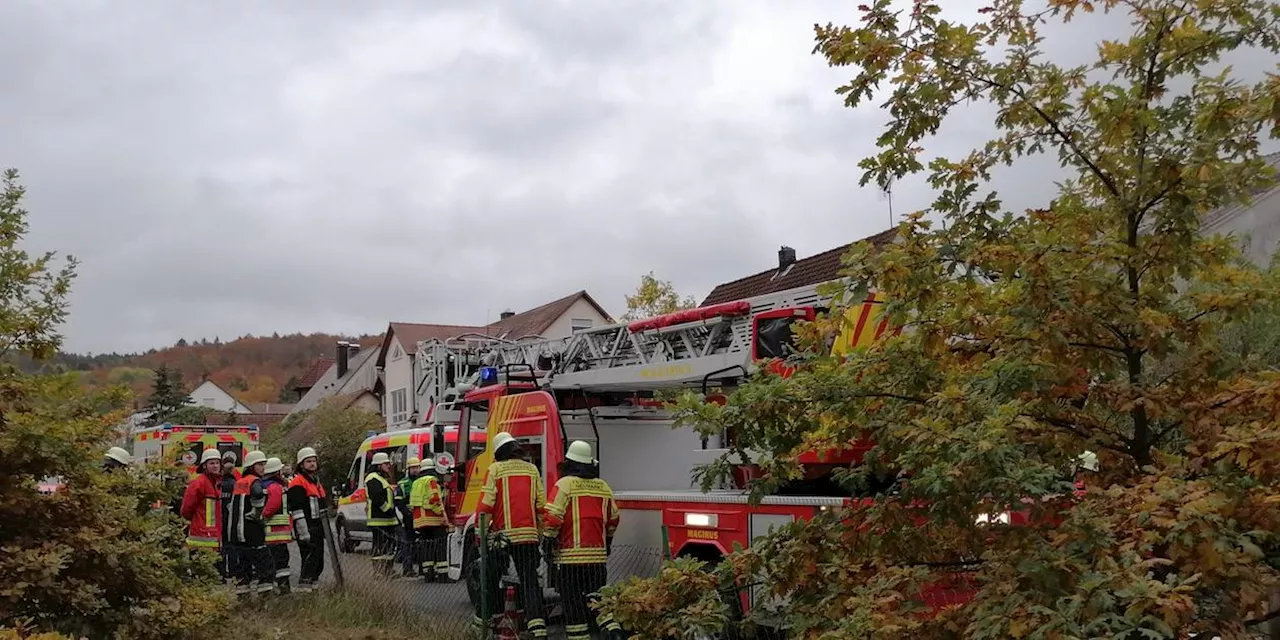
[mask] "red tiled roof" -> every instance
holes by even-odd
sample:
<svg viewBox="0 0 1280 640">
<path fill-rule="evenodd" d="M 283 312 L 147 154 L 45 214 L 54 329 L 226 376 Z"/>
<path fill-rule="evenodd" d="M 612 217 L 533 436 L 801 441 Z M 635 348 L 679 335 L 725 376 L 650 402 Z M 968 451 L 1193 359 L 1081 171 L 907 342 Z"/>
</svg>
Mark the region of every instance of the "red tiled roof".
<svg viewBox="0 0 1280 640">
<path fill-rule="evenodd" d="M 883 246 L 896 238 L 897 228 L 887 230 L 866 238 L 796 261 L 782 277 L 773 278 L 778 271 L 776 267 L 753 275 L 716 286 L 702 302 L 700 306 L 705 306 L 730 302 L 805 286 L 810 286 L 837 279 L 842 266 L 841 258 L 857 242 L 868 242 L 875 246 Z"/>
<path fill-rule="evenodd" d="M 493 335 L 504 335 L 508 339 L 518 339 L 522 337 L 539 335 L 549 328 L 579 300 L 587 300 L 608 323 L 614 322 L 610 316 L 584 289 L 570 295 L 488 325 L 487 332 Z"/>
<path fill-rule="evenodd" d="M 304 373 L 298 380 L 294 388 L 297 389 L 308 389 L 313 387 L 335 361 L 332 357 L 322 356 L 315 359 Z"/>
<path fill-rule="evenodd" d="M 418 342 L 432 339 L 443 340 L 467 333 L 485 333 L 485 327 L 474 326 L 428 324 L 393 322 L 389 325 L 388 331 L 383 339 L 377 361 L 377 366 L 384 366 L 387 353 L 387 348 L 393 335 L 397 338 L 407 354 L 412 354 L 416 352 L 416 346 Z"/>
</svg>

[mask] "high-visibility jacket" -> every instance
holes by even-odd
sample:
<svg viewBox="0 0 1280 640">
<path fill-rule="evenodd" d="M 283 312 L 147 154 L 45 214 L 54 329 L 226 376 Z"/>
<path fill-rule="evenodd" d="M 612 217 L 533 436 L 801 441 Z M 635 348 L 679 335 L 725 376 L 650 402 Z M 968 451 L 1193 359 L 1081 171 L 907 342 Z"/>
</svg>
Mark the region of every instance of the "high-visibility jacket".
<svg viewBox="0 0 1280 640">
<path fill-rule="evenodd" d="M 365 477 L 366 491 L 366 506 L 367 526 L 374 527 L 385 527 L 396 526 L 398 522 L 395 513 L 393 486 L 377 472 L 371 472 Z"/>
<path fill-rule="evenodd" d="M 266 499 L 262 514 L 265 526 L 265 540 L 267 544 L 286 544 L 292 540 L 292 523 L 289 515 L 285 483 L 278 476 L 265 480 L 266 490 Z"/>
<path fill-rule="evenodd" d="M 562 564 L 604 563 L 607 559 L 607 545 L 617 528 L 620 518 L 619 509 L 608 484 L 602 479 L 567 476 L 562 478 L 553 486 L 545 514 L 546 534 L 557 539 L 556 561 Z"/>
<path fill-rule="evenodd" d="M 180 509 L 180 515 L 189 522 L 188 536 L 186 542 L 187 546 L 193 548 L 206 548 L 216 550 L 221 546 L 222 513 L 221 502 L 221 493 L 215 476 L 203 473 L 190 480 L 184 492 Z"/>
<path fill-rule="evenodd" d="M 293 523 L 295 538 L 301 542 L 309 542 L 323 535 L 323 524 L 321 520 L 322 506 L 326 497 L 324 488 L 307 477 L 306 472 L 299 472 L 291 479 L 287 493 L 287 499 L 290 509 L 290 517 Z"/>
<path fill-rule="evenodd" d="M 500 532 L 512 543 L 538 542 L 540 533 L 542 512 L 545 506 L 545 499 L 541 480 L 538 469 L 529 462 L 517 459 L 494 462 L 488 467 L 478 511 L 492 515 L 492 530 Z"/>
<path fill-rule="evenodd" d="M 430 527 L 437 527 L 446 525 L 446 516 L 444 508 L 443 498 L 438 480 L 435 476 L 427 474 L 418 478 L 413 482 L 410 498 L 414 529 Z"/>
<path fill-rule="evenodd" d="M 232 515 L 228 537 L 233 542 L 241 545 L 256 546 L 265 544 L 265 529 L 262 516 L 266 500 L 266 488 L 260 479 L 250 473 L 245 473 L 236 483 L 233 491 L 231 511 Z"/>
</svg>

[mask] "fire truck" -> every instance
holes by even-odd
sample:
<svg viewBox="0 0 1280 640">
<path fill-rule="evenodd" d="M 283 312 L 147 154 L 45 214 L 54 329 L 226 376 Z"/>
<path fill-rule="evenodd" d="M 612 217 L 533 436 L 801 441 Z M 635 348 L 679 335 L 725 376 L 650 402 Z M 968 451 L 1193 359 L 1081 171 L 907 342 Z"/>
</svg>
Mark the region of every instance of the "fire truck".
<svg viewBox="0 0 1280 640">
<path fill-rule="evenodd" d="M 204 449 L 217 449 L 221 455 L 233 451 L 239 464 L 250 451 L 258 449 L 259 430 L 257 426 L 174 425 L 168 423 L 135 432 L 133 436 L 133 453 L 136 463 L 152 463 L 166 460 L 177 451 L 181 451 L 178 458 L 193 474 L 200 456 Z"/>
<path fill-rule="evenodd" d="M 561 340 L 472 340 L 462 344 L 428 340 L 417 344 L 418 369 L 424 374 L 417 392 L 424 408 L 435 402 L 454 402 L 464 428 L 485 428 L 488 442 L 499 432 L 509 432 L 526 449 L 548 488 L 559 479 L 558 468 L 569 441 L 586 440 L 596 449 L 602 476 L 614 489 L 623 517 L 614 545 L 630 549 L 624 567 L 610 568 L 611 579 L 620 578 L 619 571 L 652 575 L 665 557 L 690 556 L 715 564 L 738 544 L 744 546 L 773 528 L 847 503 L 852 498 L 828 478 L 834 468 L 858 463 L 869 446 L 856 446 L 825 456 L 807 455 L 805 480 L 752 506 L 744 486 L 755 471 L 750 463 L 741 466 L 733 482 L 706 493 L 693 486 L 693 469 L 722 455 L 729 445 L 725 436 L 704 438 L 692 429 L 673 430 L 671 416 L 653 396 L 663 389 L 698 389 L 714 401 L 713 389 L 724 390 L 738 384 L 764 361 L 776 363 L 790 352 L 794 322 L 813 319 L 830 304 L 811 286 L 631 322 L 584 330 Z M 493 451 L 459 442 L 443 458 L 452 464 L 447 506 L 455 521 L 449 540 L 453 579 L 466 576 L 474 594 L 476 508 Z M 836 339 L 837 351 L 866 346 L 888 330 L 879 299 L 872 296 L 849 310 L 852 327 Z"/>
</svg>

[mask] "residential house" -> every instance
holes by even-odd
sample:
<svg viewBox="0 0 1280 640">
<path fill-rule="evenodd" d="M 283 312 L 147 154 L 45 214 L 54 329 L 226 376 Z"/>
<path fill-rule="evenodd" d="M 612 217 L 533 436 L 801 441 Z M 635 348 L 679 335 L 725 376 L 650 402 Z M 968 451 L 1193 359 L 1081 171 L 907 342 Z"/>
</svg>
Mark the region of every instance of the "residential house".
<svg viewBox="0 0 1280 640">
<path fill-rule="evenodd" d="M 210 380 L 205 380 L 188 394 L 190 399 L 187 404 L 210 408 L 220 412 L 244 414 L 252 413 L 251 409 Z"/>
<path fill-rule="evenodd" d="M 1247 205 L 1233 204 L 1206 214 L 1202 219 L 1201 228 L 1203 232 L 1238 236 L 1244 254 L 1256 264 L 1266 267 L 1280 244 L 1280 181 L 1269 186 L 1254 191 L 1251 202 Z M 1280 153 L 1274 153 L 1264 157 L 1273 167 L 1280 171 Z"/>
<path fill-rule="evenodd" d="M 299 399 L 303 397 L 314 387 L 316 382 L 334 365 L 336 361 L 333 357 L 324 356 L 315 359 L 304 373 L 295 382 L 291 390 L 296 394 Z"/>
<path fill-rule="evenodd" d="M 329 365 L 311 382 L 308 390 L 292 408 L 291 414 L 313 409 L 326 399 L 337 396 L 345 396 L 349 399 L 346 406 L 356 406 L 376 413 L 380 411 L 381 405 L 373 390 L 378 379 L 376 364 L 379 350 L 372 347 L 363 347 L 359 344 L 340 341 L 335 344 L 335 358 L 322 360 Z"/>
<path fill-rule="evenodd" d="M 784 246 L 779 250 L 777 266 L 746 277 L 717 285 L 702 302 L 701 306 L 719 304 L 818 284 L 838 279 L 842 267 L 841 258 L 857 242 L 869 242 L 874 246 L 883 246 L 893 241 L 897 233 L 897 229 L 890 229 L 864 239 L 798 260 L 794 248 Z"/>
<path fill-rule="evenodd" d="M 419 407 L 414 387 L 419 377 L 415 355 L 418 342 L 434 339 L 443 340 L 467 334 L 478 334 L 513 340 L 528 338 L 553 339 L 567 337 L 574 332 L 614 322 L 612 318 L 585 290 L 520 313 L 503 312 L 498 321 L 482 326 L 423 324 L 394 322 L 390 323 L 379 352 L 376 365 L 380 373 L 376 394 L 382 399 L 382 410 L 388 430 L 404 428 L 420 423 L 425 407 Z"/>
<path fill-rule="evenodd" d="M 205 417 L 205 425 L 255 425 L 262 429 L 283 421 L 291 411 L 294 406 L 293 404 L 267 403 L 244 403 L 250 409 L 250 413 L 213 413 Z"/>
</svg>

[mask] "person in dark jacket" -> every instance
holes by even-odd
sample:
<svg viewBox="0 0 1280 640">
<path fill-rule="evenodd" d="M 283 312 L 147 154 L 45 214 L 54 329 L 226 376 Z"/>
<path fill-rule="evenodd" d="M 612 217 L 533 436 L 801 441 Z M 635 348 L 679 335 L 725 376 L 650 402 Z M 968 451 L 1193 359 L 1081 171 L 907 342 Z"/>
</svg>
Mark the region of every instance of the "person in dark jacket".
<svg viewBox="0 0 1280 640">
<path fill-rule="evenodd" d="M 304 447 L 297 452 L 297 472 L 290 481 L 287 497 L 296 540 L 299 548 L 301 565 L 297 591 L 306 592 L 314 589 L 324 569 L 324 524 L 323 519 L 326 515 L 326 493 L 318 479 L 318 460 L 315 450 L 310 447 Z"/>
<path fill-rule="evenodd" d="M 223 516 L 222 538 L 223 542 L 222 549 L 223 557 L 220 572 L 224 580 L 230 579 L 237 575 L 239 558 L 238 554 L 229 536 L 231 529 L 231 506 L 235 485 L 240 476 L 240 471 L 236 468 L 237 458 L 236 452 L 228 451 L 222 454 L 222 473 L 219 483 Z"/>
<path fill-rule="evenodd" d="M 381 573 L 390 574 L 395 556 L 396 532 L 399 522 L 394 503 L 395 487 L 388 478 L 393 474 L 393 466 L 388 455 L 382 451 L 373 455 L 371 462 L 372 471 L 366 475 L 365 481 L 366 493 L 366 522 L 371 532 L 373 547 L 371 561 Z"/>
<path fill-rule="evenodd" d="M 261 478 L 265 475 L 266 457 L 261 451 L 253 451 L 246 455 L 242 477 L 237 481 L 233 492 L 231 513 L 232 517 L 230 538 L 239 549 L 239 569 L 236 579 L 236 594 L 245 597 L 250 591 L 252 582 L 257 580 L 257 591 L 264 594 L 275 591 L 274 568 L 271 556 L 266 544 L 266 530 L 263 514 L 267 499 L 266 485 Z"/>
</svg>

